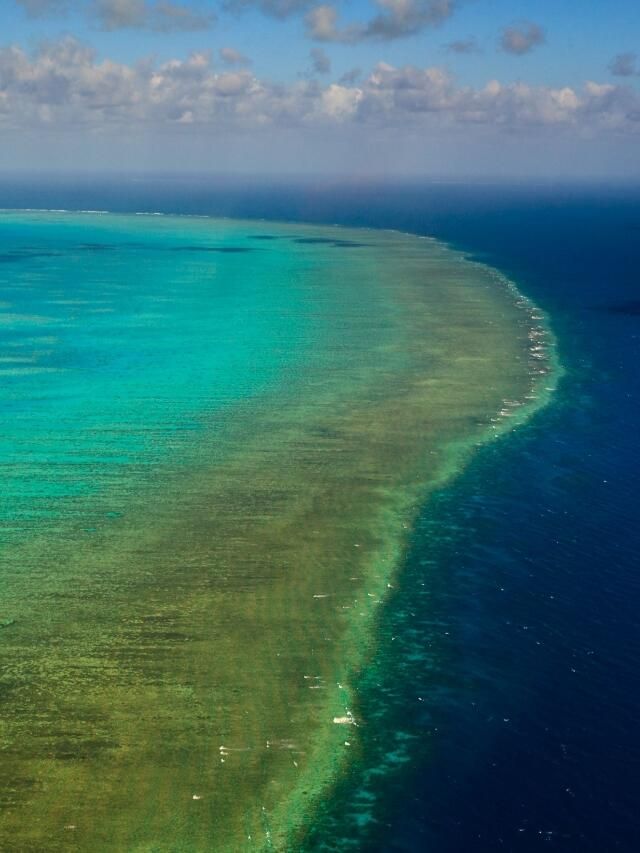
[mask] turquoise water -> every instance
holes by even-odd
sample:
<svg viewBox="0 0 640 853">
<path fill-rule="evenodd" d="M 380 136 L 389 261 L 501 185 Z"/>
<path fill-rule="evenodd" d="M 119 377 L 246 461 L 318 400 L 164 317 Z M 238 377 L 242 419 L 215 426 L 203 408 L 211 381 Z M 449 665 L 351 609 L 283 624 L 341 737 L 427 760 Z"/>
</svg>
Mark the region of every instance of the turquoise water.
<svg viewBox="0 0 640 853">
<path fill-rule="evenodd" d="M 86 509 L 86 498 L 109 491 L 109 512 L 118 513 L 120 489 L 168 457 L 183 454 L 204 427 L 215 430 L 229 408 L 286 381 L 318 333 L 319 314 L 298 310 L 303 295 L 298 279 L 303 260 L 293 240 L 262 240 L 258 229 L 220 223 L 213 229 L 190 219 L 160 221 L 155 217 L 1 215 L 0 227 L 0 405 L 4 414 L 0 450 L 3 479 L 0 522 L 5 540 L 77 510 L 80 516 Z"/>
<path fill-rule="evenodd" d="M 401 560 L 410 527 L 427 492 L 457 471 L 476 445 L 514 428 L 546 399 L 553 384 L 552 341 L 533 306 L 496 273 L 437 242 L 395 232 L 163 216 L 8 212 L 1 215 L 2 439 L 0 462 L 6 476 L 0 520 L 1 633 L 0 840 L 12 838 L 24 849 L 171 851 L 296 849 L 343 771 L 362 755 L 354 677 L 372 651 L 379 612 Z"/>
</svg>

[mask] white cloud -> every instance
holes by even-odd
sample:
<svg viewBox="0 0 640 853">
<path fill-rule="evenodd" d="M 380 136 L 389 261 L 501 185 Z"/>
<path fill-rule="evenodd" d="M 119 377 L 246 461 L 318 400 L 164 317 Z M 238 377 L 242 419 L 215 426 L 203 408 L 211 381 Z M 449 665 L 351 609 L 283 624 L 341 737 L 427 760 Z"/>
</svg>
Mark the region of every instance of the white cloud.
<svg viewBox="0 0 640 853">
<path fill-rule="evenodd" d="M 351 40 L 347 35 L 347 30 L 338 30 L 338 13 L 335 7 L 330 5 L 322 5 L 314 7 L 306 16 L 305 22 L 309 36 L 320 41 L 347 41 Z"/>
<path fill-rule="evenodd" d="M 601 131 L 640 133 L 640 95 L 627 87 L 590 81 L 580 88 L 566 86 L 552 87 L 492 81 L 480 88 L 459 85 L 448 72 L 440 68 L 396 67 L 381 62 L 356 85 L 356 73 L 324 86 L 314 79 L 300 79 L 287 85 L 262 80 L 243 67 L 216 72 L 208 52 L 160 63 L 145 60 L 130 64 L 98 59 L 93 50 L 70 37 L 42 45 L 33 55 L 16 46 L 0 48 L 0 128 L 21 130 L 47 127 L 62 129 L 154 128 L 165 131 L 188 124 L 191 132 L 225 127 L 241 131 L 264 127 L 284 127 L 338 123 L 381 128 L 451 128 L 480 125 L 497 134 L 551 128 L 556 132 L 596 134 Z"/>
<path fill-rule="evenodd" d="M 327 4 L 316 6 L 307 13 L 305 20 L 308 36 L 319 41 L 345 43 L 355 43 L 370 40 L 388 41 L 414 35 L 429 27 L 435 27 L 441 24 L 452 15 L 455 7 L 455 0 L 374 0 L 380 11 L 367 22 L 340 26 L 338 12 L 335 6 Z"/>
<path fill-rule="evenodd" d="M 454 0 L 376 0 L 382 11 L 370 21 L 366 27 L 364 37 L 369 38 L 392 39 L 417 33 L 425 28 L 438 26 L 450 17 L 454 10 Z"/>
<path fill-rule="evenodd" d="M 323 91 L 321 97 L 321 113 L 335 119 L 343 119 L 354 115 L 364 96 L 362 89 L 345 87 L 337 84 L 331 84 L 328 88 Z"/>
<path fill-rule="evenodd" d="M 217 19 L 212 10 L 215 4 L 227 11 L 239 13 L 249 9 L 257 9 L 266 15 L 279 20 L 306 13 L 307 33 L 316 40 L 354 43 L 369 40 L 387 41 L 414 35 L 427 28 L 439 26 L 453 14 L 459 0 L 371 0 L 373 12 L 368 19 L 343 26 L 339 24 L 337 4 L 318 4 L 317 0 L 216 0 L 151 0 L 14 0 L 33 17 L 59 14 L 69 8 L 84 12 L 104 30 L 143 29 L 159 32 L 206 30 Z M 344 0 L 336 0 L 339 6 Z"/>
</svg>

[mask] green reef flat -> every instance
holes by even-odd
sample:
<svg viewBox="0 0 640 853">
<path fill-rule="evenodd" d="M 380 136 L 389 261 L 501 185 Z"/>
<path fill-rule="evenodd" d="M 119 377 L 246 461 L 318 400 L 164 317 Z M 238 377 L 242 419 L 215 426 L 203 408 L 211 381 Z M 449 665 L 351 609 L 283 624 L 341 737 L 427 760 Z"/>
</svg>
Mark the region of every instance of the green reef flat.
<svg viewBox="0 0 640 853">
<path fill-rule="evenodd" d="M 497 272 L 434 240 L 386 231 L 183 217 L 7 212 L 0 214 L 0 459 L 4 484 L 0 515 L 0 849 L 22 851 L 296 851 L 304 849 L 305 827 L 348 763 L 359 761 L 361 718 L 352 683 L 375 643 L 376 617 L 397 571 L 414 518 L 431 490 L 456 473 L 476 446 L 514 429 L 546 401 L 557 379 L 553 340 L 540 312 Z"/>
</svg>

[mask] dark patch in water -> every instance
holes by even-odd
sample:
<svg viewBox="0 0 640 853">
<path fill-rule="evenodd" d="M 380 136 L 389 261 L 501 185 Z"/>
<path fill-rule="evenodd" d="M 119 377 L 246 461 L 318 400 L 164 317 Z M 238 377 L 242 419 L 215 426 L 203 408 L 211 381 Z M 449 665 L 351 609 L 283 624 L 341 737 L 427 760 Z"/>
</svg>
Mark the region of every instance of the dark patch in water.
<svg viewBox="0 0 640 853">
<path fill-rule="evenodd" d="M 255 251 L 253 247 L 221 246 L 223 247 L 193 246 L 181 246 L 177 247 L 173 247 L 171 251 L 200 252 L 223 253 L 228 254 L 245 253 Z"/>
<path fill-rule="evenodd" d="M 368 244 L 348 240 L 344 240 L 321 237 L 301 237 L 299 238 L 294 238 L 294 242 L 299 244 L 318 245 L 327 245 L 338 248 L 353 248 L 366 246 Z"/>
<path fill-rule="evenodd" d="M 610 313 L 627 315 L 630 316 L 640 316 L 640 300 L 629 300 L 629 301 L 601 306 L 599 310 Z"/>
<path fill-rule="evenodd" d="M 294 238 L 294 242 L 301 244 L 331 244 L 335 242 L 333 239 L 321 237 L 298 237 Z"/>
<path fill-rule="evenodd" d="M 16 263 L 33 259 L 54 257 L 59 253 L 53 252 L 28 250 L 16 250 L 6 253 L 0 254 L 0 263 Z"/>
<path fill-rule="evenodd" d="M 79 250 L 94 252 L 104 251 L 108 251 L 112 250 L 116 248 L 114 245 L 98 243 L 85 243 L 78 246 Z"/>
<path fill-rule="evenodd" d="M 280 237 L 276 235 L 264 234 L 258 235 L 251 235 L 252 239 L 265 241 L 276 240 L 280 239 Z"/>
</svg>

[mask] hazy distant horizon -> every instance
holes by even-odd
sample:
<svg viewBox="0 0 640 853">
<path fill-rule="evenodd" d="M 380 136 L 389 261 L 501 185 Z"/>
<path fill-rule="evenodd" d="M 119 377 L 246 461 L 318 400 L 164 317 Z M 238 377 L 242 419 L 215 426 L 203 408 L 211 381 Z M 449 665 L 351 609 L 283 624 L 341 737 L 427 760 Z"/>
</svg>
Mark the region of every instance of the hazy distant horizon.
<svg viewBox="0 0 640 853">
<path fill-rule="evenodd" d="M 228 171 L 220 172 L 197 169 L 177 171 L 154 169 L 121 169 L 115 166 L 99 168 L 93 167 L 72 169 L 30 168 L 0 169 L 0 185 L 14 182 L 31 183 L 47 180 L 58 183 L 94 180 L 151 181 L 166 182 L 203 180 L 209 182 L 218 182 L 230 186 L 261 185 L 302 186 L 322 182 L 325 189 L 338 181 L 342 187 L 448 185 L 453 186 L 523 188 L 587 188 L 591 187 L 634 190 L 640 188 L 640 175 L 600 175 L 594 174 L 558 175 L 496 174 L 476 175 L 472 174 L 382 173 L 358 174 L 337 171 L 311 172 Z"/>
</svg>

